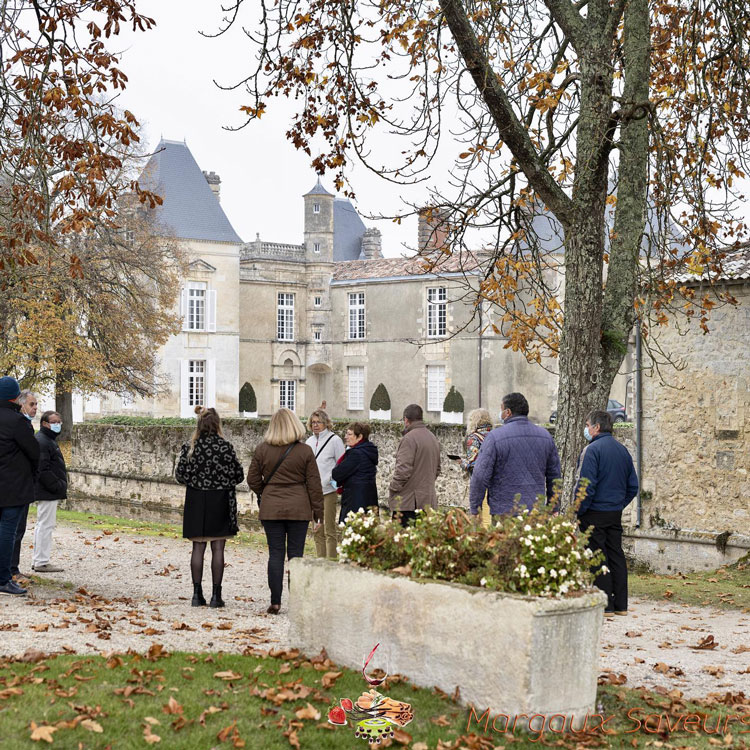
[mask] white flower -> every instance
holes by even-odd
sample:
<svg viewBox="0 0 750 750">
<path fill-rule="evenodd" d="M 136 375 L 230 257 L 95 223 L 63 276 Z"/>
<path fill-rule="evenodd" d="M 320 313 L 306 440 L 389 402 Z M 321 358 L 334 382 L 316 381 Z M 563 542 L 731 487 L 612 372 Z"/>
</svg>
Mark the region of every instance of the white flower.
<svg viewBox="0 0 750 750">
<path fill-rule="evenodd" d="M 572 553 L 576 560 L 580 560 L 581 559 L 581 555 L 579 551 L 574 549 Z"/>
<path fill-rule="evenodd" d="M 524 539 L 523 541 L 525 545 L 530 547 L 532 546 L 532 542 L 531 538 L 527 538 L 529 537 L 525 538 Z"/>
<path fill-rule="evenodd" d="M 546 546 L 543 551 L 544 551 L 545 554 L 550 554 L 554 552 L 555 552 L 555 548 L 550 546 Z"/>
<path fill-rule="evenodd" d="M 555 569 L 550 569 L 549 573 L 550 577 L 555 578 L 557 577 L 557 573 Z"/>
<path fill-rule="evenodd" d="M 545 568 L 542 566 L 540 566 L 537 571 L 538 574 L 540 575 L 544 575 L 545 573 Z"/>
<path fill-rule="evenodd" d="M 562 578 L 567 576 L 567 570 L 564 568 L 559 571 L 559 576 Z"/>
<path fill-rule="evenodd" d="M 524 526 L 524 531 L 528 531 L 527 532 L 532 530 L 532 527 L 528 524 Z"/>
<path fill-rule="evenodd" d="M 482 586 L 486 586 L 487 580 L 487 579 L 483 577 L 480 581 L 480 585 Z"/>
</svg>

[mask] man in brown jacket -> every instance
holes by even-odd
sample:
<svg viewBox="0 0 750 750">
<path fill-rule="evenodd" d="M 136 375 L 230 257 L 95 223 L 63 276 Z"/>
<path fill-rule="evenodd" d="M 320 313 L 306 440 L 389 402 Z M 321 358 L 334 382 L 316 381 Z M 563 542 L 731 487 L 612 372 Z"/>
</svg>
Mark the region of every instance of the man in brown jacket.
<svg viewBox="0 0 750 750">
<path fill-rule="evenodd" d="M 435 481 L 440 471 L 440 446 L 438 440 L 427 428 L 423 421 L 423 410 L 418 404 L 411 404 L 404 409 L 403 418 L 405 429 L 397 451 L 393 477 L 389 486 L 389 504 L 393 518 L 400 517 L 403 527 L 416 518 L 416 511 L 431 507 L 437 509 L 437 497 L 435 487 Z"/>
</svg>

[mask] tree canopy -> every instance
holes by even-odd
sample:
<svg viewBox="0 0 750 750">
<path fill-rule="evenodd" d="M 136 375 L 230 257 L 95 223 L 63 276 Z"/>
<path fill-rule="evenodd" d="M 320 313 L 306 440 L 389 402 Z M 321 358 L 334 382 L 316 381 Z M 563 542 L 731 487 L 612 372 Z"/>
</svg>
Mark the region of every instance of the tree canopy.
<svg viewBox="0 0 750 750">
<path fill-rule="evenodd" d="M 262 115 L 276 96 L 297 102 L 287 138 L 307 153 L 318 172 L 333 171 L 338 189 L 347 188 L 348 166 L 355 158 L 396 184 L 424 180 L 432 186 L 430 204 L 447 238 L 440 251 L 429 250 L 429 267 L 439 272 L 441 258 L 470 249 L 487 251 L 477 302 L 485 299 L 498 310 L 496 327 L 510 346 L 534 361 L 556 356 L 559 375 L 557 438 L 568 488 L 582 443 L 581 428 L 586 412 L 605 403 L 635 322 L 656 351 L 654 329 L 678 310 L 707 328 L 711 306 L 734 300 L 724 291 L 700 292 L 680 281 L 683 273 L 704 274 L 709 283 L 721 273 L 723 259 L 746 239 L 742 187 L 747 170 L 750 10 L 736 0 L 321 0 L 261 0 L 260 22 L 242 16 L 249 4 L 235 0 L 218 34 L 241 22 L 247 29 L 258 63 L 237 86 L 245 85 L 249 100 L 242 109 L 249 121 Z M 447 151 L 453 167 L 443 172 L 431 171 Z"/>
</svg>

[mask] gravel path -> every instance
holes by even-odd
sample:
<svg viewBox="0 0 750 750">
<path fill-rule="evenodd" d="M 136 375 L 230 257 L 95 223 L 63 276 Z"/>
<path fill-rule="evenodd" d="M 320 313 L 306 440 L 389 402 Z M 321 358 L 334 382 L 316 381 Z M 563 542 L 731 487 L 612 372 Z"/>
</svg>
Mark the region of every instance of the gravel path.
<svg viewBox="0 0 750 750">
<path fill-rule="evenodd" d="M 191 607 L 192 587 L 189 565 L 191 544 L 185 540 L 86 529 L 60 524 L 55 532 L 54 563 L 66 568 L 62 573 L 36 574 L 44 585 L 31 583 L 29 597 L 0 596 L 0 654 L 19 654 L 30 648 L 52 651 L 68 650 L 83 653 L 135 650 L 143 652 L 153 643 L 161 643 L 167 651 L 179 650 L 241 652 L 248 648 L 274 649 L 285 642 L 289 622 L 285 615 L 273 616 L 264 613 L 270 600 L 266 577 L 266 553 L 248 546 L 227 545 L 223 592 L 226 608 Z M 30 570 L 30 553 L 26 541 L 34 537 L 30 523 L 21 557 L 21 571 Z M 204 593 L 210 598 L 210 548 L 204 562 Z"/>
<path fill-rule="evenodd" d="M 288 630 L 284 599 L 281 616 L 267 616 L 266 551 L 244 546 L 227 547 L 224 596 L 226 609 L 192 608 L 190 604 L 189 542 L 179 539 L 111 533 L 62 525 L 56 531 L 55 562 L 65 567 L 65 573 L 40 575 L 44 585 L 32 584 L 29 598 L 0 596 L 0 655 L 18 655 L 29 649 L 86 653 L 134 650 L 144 652 L 154 643 L 162 644 L 165 650 L 242 652 L 246 650 L 286 647 Z M 681 606 L 670 603 L 638 599 L 631 601 L 629 616 L 604 619 L 600 671 L 614 684 L 681 691 L 685 697 L 705 697 L 708 693 L 750 692 L 750 616 L 740 611 Z M 28 544 L 22 553 L 22 571 L 30 566 Z M 207 553 L 204 582 L 210 581 L 210 552 Z"/>
</svg>

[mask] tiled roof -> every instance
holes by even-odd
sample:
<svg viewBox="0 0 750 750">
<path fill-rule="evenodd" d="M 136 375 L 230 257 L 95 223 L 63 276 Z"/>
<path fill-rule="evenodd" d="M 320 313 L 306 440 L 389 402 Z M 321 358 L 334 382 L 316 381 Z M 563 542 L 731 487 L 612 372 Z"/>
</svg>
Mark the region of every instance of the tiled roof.
<svg viewBox="0 0 750 750">
<path fill-rule="evenodd" d="M 157 209 L 157 220 L 167 232 L 179 238 L 235 243 L 242 243 L 232 226 L 192 154 L 185 143 L 162 139 L 155 154 L 150 158 L 139 179 L 141 187 L 154 191 L 164 199 L 163 205 Z"/>
<path fill-rule="evenodd" d="M 677 282 L 683 284 L 698 283 L 702 281 L 745 281 L 750 280 L 750 247 L 744 247 L 743 249 L 727 255 L 722 264 L 722 272 L 718 277 L 706 274 L 697 275 L 699 274 L 684 273 L 675 277 Z"/>
<path fill-rule="evenodd" d="M 467 253 L 446 256 L 438 262 L 434 268 L 430 269 L 425 258 L 418 256 L 407 258 L 389 258 L 352 261 L 337 263 L 333 275 L 333 281 L 363 280 L 415 276 L 423 276 L 429 274 L 441 274 L 468 272 L 475 270 L 479 266 L 479 262 L 474 255 Z"/>
</svg>

